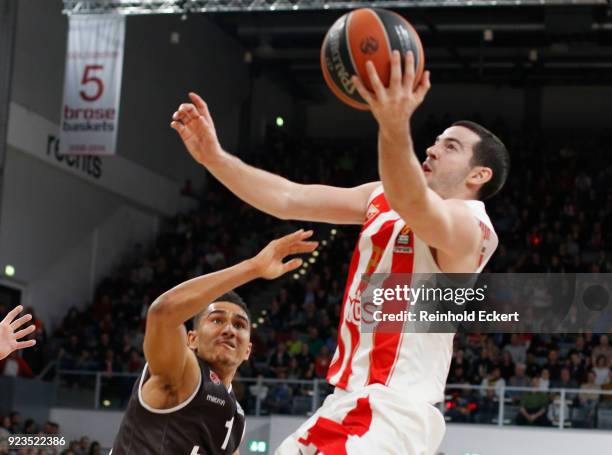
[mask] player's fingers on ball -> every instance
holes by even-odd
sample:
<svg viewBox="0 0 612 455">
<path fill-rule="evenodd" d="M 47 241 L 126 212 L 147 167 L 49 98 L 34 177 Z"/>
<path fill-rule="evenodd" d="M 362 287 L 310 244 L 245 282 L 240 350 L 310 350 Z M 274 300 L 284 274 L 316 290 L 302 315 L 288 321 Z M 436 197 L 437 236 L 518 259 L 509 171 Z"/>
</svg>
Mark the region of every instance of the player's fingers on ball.
<svg viewBox="0 0 612 455">
<path fill-rule="evenodd" d="M 423 74 L 423 76 L 416 90 L 416 93 L 418 97 L 422 100 L 425 96 L 431 87 L 430 78 L 430 73 L 431 72 L 427 71 Z"/>
<path fill-rule="evenodd" d="M 415 77 L 414 60 L 414 55 L 411 50 L 406 53 L 405 63 L 404 76 L 404 83 L 408 88 L 412 88 L 412 85 Z"/>
<path fill-rule="evenodd" d="M 9 312 L 3 320 L 2 322 L 8 322 L 8 323 L 12 322 L 23 309 L 23 305 L 18 305 Z"/>
<path fill-rule="evenodd" d="M 352 81 L 361 97 L 368 103 L 370 103 L 372 99 L 372 95 L 368 89 L 364 86 L 360 78 L 355 75 L 353 76 L 352 77 Z"/>
<path fill-rule="evenodd" d="M 31 325 L 23 329 L 16 332 L 15 333 L 15 339 L 19 339 L 30 334 L 35 331 L 36 327 L 33 325 Z"/>
<path fill-rule="evenodd" d="M 384 91 L 384 87 L 379 77 L 373 62 L 370 60 L 366 62 L 366 67 L 370 82 L 374 90 L 374 92 L 379 100 Z"/>
<path fill-rule="evenodd" d="M 12 322 L 10 325 L 13 330 L 15 330 L 20 327 L 24 324 L 32 319 L 32 318 L 31 314 L 27 314 Z"/>
<path fill-rule="evenodd" d="M 402 83 L 402 78 L 401 61 L 400 52 L 396 50 L 392 51 L 391 64 L 391 70 L 390 87 L 399 87 Z"/>
</svg>

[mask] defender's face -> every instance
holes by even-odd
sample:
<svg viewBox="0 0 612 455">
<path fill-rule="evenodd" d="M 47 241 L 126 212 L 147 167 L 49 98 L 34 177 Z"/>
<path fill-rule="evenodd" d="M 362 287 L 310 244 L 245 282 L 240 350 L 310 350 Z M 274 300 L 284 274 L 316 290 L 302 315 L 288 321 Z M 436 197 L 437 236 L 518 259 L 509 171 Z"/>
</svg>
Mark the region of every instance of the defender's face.
<svg viewBox="0 0 612 455">
<path fill-rule="evenodd" d="M 470 163 L 473 155 L 473 148 L 480 141 L 480 137 L 472 131 L 462 126 L 451 126 L 442 133 L 436 140 L 434 144 L 427 149 L 427 158 L 423 164 L 423 169 L 429 187 L 444 198 L 450 198 L 463 188 L 472 168 Z"/>
<path fill-rule="evenodd" d="M 189 332 L 189 344 L 191 348 L 196 350 L 196 354 L 211 365 L 217 365 L 225 367 L 238 367 L 242 362 L 248 359 L 251 350 L 250 335 L 250 323 L 247 315 L 241 307 L 233 303 L 227 302 L 214 302 L 209 305 L 207 311 L 199 320 L 198 328 L 194 326 L 194 330 Z"/>
</svg>

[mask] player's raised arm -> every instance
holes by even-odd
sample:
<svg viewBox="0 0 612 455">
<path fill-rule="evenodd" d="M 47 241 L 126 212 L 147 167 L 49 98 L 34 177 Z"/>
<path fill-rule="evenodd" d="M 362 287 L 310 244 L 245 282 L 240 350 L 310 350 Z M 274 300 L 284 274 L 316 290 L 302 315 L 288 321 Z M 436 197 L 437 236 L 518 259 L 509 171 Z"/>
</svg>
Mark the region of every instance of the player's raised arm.
<svg viewBox="0 0 612 455">
<path fill-rule="evenodd" d="M 238 158 L 223 150 L 218 140 L 213 120 L 206 104 L 196 93 L 189 93 L 191 103 L 181 104 L 178 110 L 174 113 L 171 125 L 179 134 L 187 149 L 195 160 L 207 168 L 218 180 L 243 201 L 262 211 L 278 218 L 344 224 L 360 224 L 365 216 L 368 198 L 377 184 L 371 183 L 352 188 L 342 188 L 323 185 L 303 185 L 246 164 Z"/>
<path fill-rule="evenodd" d="M 357 77 L 353 79 L 360 93 L 368 102 L 379 125 L 379 170 L 388 202 L 421 239 L 443 256 L 448 255 L 452 260 L 466 258 L 470 261 L 477 256 L 481 238 L 479 227 L 467 204 L 459 199 L 474 199 L 468 190 L 457 192 L 455 186 L 445 200 L 445 188 L 430 189 L 426 175 L 434 164 L 422 165 L 415 154 L 411 134 L 410 123 L 412 115 L 424 99 L 430 87 L 429 72 L 425 72 L 419 85 L 413 89 L 415 75 L 413 54 L 409 53 L 406 58 L 406 67 L 402 76 L 400 54 L 395 50 L 392 57 L 391 81 L 388 88 L 383 86 L 372 63 L 368 63 L 367 70 L 375 92 L 369 92 Z M 474 188 L 490 179 L 490 168 L 469 169 L 466 163 L 466 173 L 473 172 L 469 177 Z M 456 155 L 471 153 L 467 144 L 461 144 L 457 138 L 449 138 L 452 147 L 456 147 Z M 459 264 L 451 260 L 460 269 L 465 270 L 465 263 Z M 440 182 L 448 182 L 443 177 Z M 436 160 L 430 156 L 432 163 Z"/>
<path fill-rule="evenodd" d="M 308 240 L 313 232 L 300 230 L 291 234 L 271 242 L 254 257 L 228 268 L 183 282 L 160 296 L 150 307 L 147 315 L 144 350 L 151 374 L 163 378 L 164 382 L 169 385 L 181 383 L 190 354 L 187 345 L 187 335 L 183 324 L 206 308 L 213 299 L 256 278 L 274 279 L 302 265 L 302 259 L 295 258 L 283 263 L 286 256 L 310 252 L 317 248 L 317 242 Z"/>
</svg>

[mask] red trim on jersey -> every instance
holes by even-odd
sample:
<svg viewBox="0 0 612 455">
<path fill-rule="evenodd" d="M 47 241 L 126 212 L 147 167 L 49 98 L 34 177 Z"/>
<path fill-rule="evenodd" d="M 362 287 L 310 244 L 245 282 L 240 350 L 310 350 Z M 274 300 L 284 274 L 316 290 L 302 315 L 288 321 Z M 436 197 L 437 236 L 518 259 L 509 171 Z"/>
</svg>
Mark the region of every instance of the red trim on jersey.
<svg viewBox="0 0 612 455">
<path fill-rule="evenodd" d="M 387 385 L 391 377 L 398 359 L 403 333 L 404 321 L 386 321 L 379 323 L 373 336 L 373 346 L 370 352 L 370 369 L 367 384 L 377 383 Z M 394 244 L 391 273 L 396 274 L 411 274 L 414 266 L 414 234 L 411 229 L 405 226 L 396 237 Z M 398 313 L 407 308 L 409 303 L 405 301 L 388 301 L 383 304 L 382 311 L 386 313 Z M 385 281 L 384 288 L 393 288 L 397 285 L 410 285 L 411 279 L 404 275 L 400 277 L 391 277 Z"/>
<path fill-rule="evenodd" d="M 327 380 L 331 383 L 331 378 L 338 373 L 343 363 L 346 349 L 344 341 L 341 332 L 342 327 L 345 322 L 348 324 L 344 317 L 347 299 L 350 286 L 353 281 L 360 259 L 359 242 L 361 238 L 361 234 L 357 240 L 357 244 L 354 250 L 349 269 L 348 279 L 343 299 L 343 303 L 341 311 L 341 316 L 338 329 L 338 356 L 334 362 L 330 364 L 327 375 Z M 351 331 L 350 326 L 349 327 L 349 331 Z"/>
<path fill-rule="evenodd" d="M 390 240 L 393 233 L 394 226 L 397 219 L 386 220 L 376 233 L 371 236 L 372 244 L 372 252 L 363 274 L 370 274 L 375 271 L 381 260 L 386 247 Z M 352 373 L 352 362 L 355 353 L 359 345 L 359 337 L 360 333 L 359 328 L 356 324 L 346 321 L 348 327 L 351 335 L 351 349 L 346 366 L 342 375 L 335 386 L 345 389 L 347 385 L 349 378 Z M 357 290 L 357 294 L 359 301 L 362 292 L 367 286 L 367 282 L 362 278 Z M 355 304 L 360 306 L 360 301 Z M 352 297 L 348 296 L 349 300 Z"/>
<path fill-rule="evenodd" d="M 359 328 L 352 322 L 346 320 L 345 316 L 346 307 L 348 299 L 348 294 L 354 280 L 357 269 L 360 259 L 360 253 L 359 246 L 363 231 L 381 214 L 390 210 L 390 206 L 382 193 L 371 200 L 367 212 L 368 214 L 373 207 L 377 212 L 368 219 L 367 214 L 360 234 L 354 249 L 349 269 L 348 277 L 342 302 L 343 302 L 338 330 L 338 356 L 328 369 L 327 380 L 331 382 L 332 377 L 336 375 L 342 367 L 346 351 L 346 347 L 341 332 L 343 324 L 346 324 L 349 331 L 351 343 L 351 351 L 349 355 L 349 364 L 356 349 L 359 338 Z"/>
<path fill-rule="evenodd" d="M 357 400 L 356 407 L 349 411 L 341 423 L 320 416 L 315 423 L 308 431 L 307 438 L 299 438 L 297 441 L 307 447 L 312 444 L 316 449 L 315 454 L 332 455 L 347 455 L 346 443 L 349 436 L 362 436 L 369 430 L 372 419 L 372 412 L 369 401 L 369 397 L 365 397 Z"/>
<path fill-rule="evenodd" d="M 491 234 L 491 230 L 485 223 L 480 220 L 478 220 L 479 224 L 480 229 L 481 228 L 483 239 L 483 244 L 481 250 L 481 252 L 478 263 L 478 267 L 480 267 L 481 266 L 483 261 L 486 254 L 486 244 L 487 242 L 490 238 Z"/>
</svg>

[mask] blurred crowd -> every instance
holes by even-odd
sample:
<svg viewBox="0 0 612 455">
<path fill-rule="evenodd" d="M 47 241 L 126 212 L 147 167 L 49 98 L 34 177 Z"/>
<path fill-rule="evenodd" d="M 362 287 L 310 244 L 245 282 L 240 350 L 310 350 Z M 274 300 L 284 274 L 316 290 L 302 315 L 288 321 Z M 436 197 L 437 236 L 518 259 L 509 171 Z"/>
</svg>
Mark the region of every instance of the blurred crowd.
<svg viewBox="0 0 612 455">
<path fill-rule="evenodd" d="M 58 328 L 43 342 L 0 365 L 0 373 L 26 376 L 39 375 L 50 360 L 56 360 L 54 371 L 64 370 L 139 373 L 144 363 L 142 348 L 145 315 L 151 302 L 165 290 L 189 278 L 222 268 L 252 255 L 272 239 L 293 229 L 313 227 L 321 245 L 317 255 L 301 272 L 272 283 L 254 282 L 238 290 L 253 310 L 253 356 L 239 371 L 239 378 L 324 379 L 336 345 L 341 303 L 349 260 L 360 227 L 315 225 L 275 220 L 240 202 L 212 178 L 203 195 L 194 195 L 189 181 L 184 190 L 199 200 L 200 210 L 170 218 L 153 245 L 135 245 L 116 269 L 99 284 L 92 304 L 69 310 Z M 567 272 L 612 273 L 612 170 L 604 139 L 576 140 L 550 140 L 536 134 L 510 134 L 500 119 L 491 127 L 505 140 L 512 155 L 512 168 L 507 186 L 486 205 L 501 242 L 485 272 Z M 484 396 L 459 394 L 461 399 L 450 398 L 449 418 L 466 421 L 491 420 L 494 410 L 485 403 L 501 386 L 549 388 L 568 387 L 589 390 L 610 389 L 612 352 L 606 335 L 461 335 L 455 336 L 456 347 L 448 383 L 491 386 Z M 249 163 L 300 182 L 352 186 L 376 179 L 376 142 L 312 141 L 291 142 L 280 130 L 271 136 L 267 147 L 246 158 Z M 250 411 L 258 394 L 268 412 L 294 412 L 298 397 L 312 395 L 301 386 L 278 384 L 263 388 L 248 384 L 235 390 Z M 556 416 L 540 412 L 538 397 L 513 391 L 510 404 L 517 406 L 516 423 L 554 422 Z M 451 122 L 430 117 L 419 132 L 416 143 L 420 152 Z M 575 405 L 587 410 L 587 425 L 595 424 L 595 410 L 610 399 L 583 392 L 576 397 Z M 125 381 L 109 388 L 113 393 L 125 386 Z M 47 336 L 39 320 L 41 341 Z M 78 386 L 78 381 L 66 380 L 70 386 Z M 123 405 L 130 388 L 118 402 Z M 547 405 L 555 401 L 546 395 Z"/>
<path fill-rule="evenodd" d="M 8 440 L 11 435 L 28 436 L 62 437 L 60 426 L 54 422 L 48 421 L 42 425 L 39 424 L 30 418 L 24 420 L 19 412 L 14 411 L 6 415 L 0 415 L 0 455 L 101 455 L 101 445 L 96 441 L 91 441 L 88 437 L 84 436 L 78 440 L 66 441 L 64 445 L 51 448 L 15 448 L 17 443 L 12 443 Z"/>
</svg>

